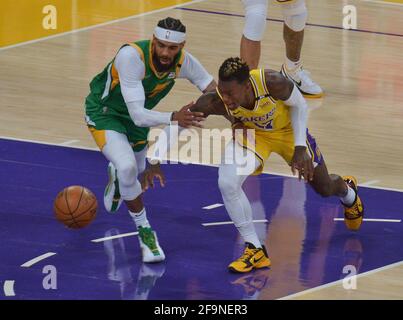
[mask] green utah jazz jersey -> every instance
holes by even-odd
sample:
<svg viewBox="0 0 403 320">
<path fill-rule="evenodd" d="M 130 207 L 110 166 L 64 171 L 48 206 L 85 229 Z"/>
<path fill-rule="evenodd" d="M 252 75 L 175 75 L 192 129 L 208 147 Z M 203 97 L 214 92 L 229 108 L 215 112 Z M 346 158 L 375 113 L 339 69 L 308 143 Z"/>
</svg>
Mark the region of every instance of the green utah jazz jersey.
<svg viewBox="0 0 403 320">
<path fill-rule="evenodd" d="M 109 127 L 105 124 L 106 120 L 105 117 L 111 116 L 116 119 L 117 118 L 128 121 L 132 121 L 120 89 L 119 75 L 115 67 L 113 59 L 100 74 L 95 77 L 90 84 L 90 93 L 86 99 L 86 112 L 88 125 L 96 127 L 98 129 L 114 129 Z M 176 57 L 172 68 L 166 72 L 159 74 L 156 70 L 152 60 L 151 49 L 151 40 L 143 40 L 121 46 L 122 48 L 129 45 L 135 48 L 138 52 L 145 66 L 145 75 L 142 82 L 145 92 L 145 109 L 152 109 L 164 98 L 173 87 L 175 82 L 175 78 L 179 76 L 180 69 L 185 55 L 182 49 Z"/>
</svg>

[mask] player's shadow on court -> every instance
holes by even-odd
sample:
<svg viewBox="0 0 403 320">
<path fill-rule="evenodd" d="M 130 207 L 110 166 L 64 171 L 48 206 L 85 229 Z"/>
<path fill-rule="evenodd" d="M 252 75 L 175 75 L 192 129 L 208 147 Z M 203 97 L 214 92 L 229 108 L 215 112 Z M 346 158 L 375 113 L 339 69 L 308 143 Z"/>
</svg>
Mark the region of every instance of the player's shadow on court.
<svg viewBox="0 0 403 320">
<path fill-rule="evenodd" d="M 132 276 L 132 271 L 133 265 L 129 261 L 124 241 L 122 238 L 109 240 L 104 242 L 104 249 L 108 259 L 107 273 L 109 279 L 120 283 L 121 300 L 147 300 L 151 291 L 155 285 L 157 280 L 163 276 L 165 272 L 165 264 L 161 263 L 155 264 L 148 264 L 142 263 L 136 280 L 136 278 Z M 105 232 L 105 237 L 115 236 L 120 234 L 118 229 L 113 228 Z"/>
</svg>

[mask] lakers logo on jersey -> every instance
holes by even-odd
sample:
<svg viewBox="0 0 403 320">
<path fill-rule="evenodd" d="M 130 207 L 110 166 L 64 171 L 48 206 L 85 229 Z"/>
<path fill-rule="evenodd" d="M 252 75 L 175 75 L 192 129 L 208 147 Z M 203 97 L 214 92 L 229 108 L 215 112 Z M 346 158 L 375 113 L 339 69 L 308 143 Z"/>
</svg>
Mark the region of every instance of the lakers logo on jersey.
<svg viewBox="0 0 403 320">
<path fill-rule="evenodd" d="M 265 78 L 264 69 L 256 69 L 250 71 L 250 79 L 255 95 L 255 105 L 252 111 L 241 106 L 233 110 L 227 109 L 230 114 L 244 123 L 244 125 L 253 129 L 267 131 L 277 131 L 286 127 L 290 124 L 290 119 L 288 107 L 280 100 L 275 100 L 270 94 L 267 88 Z"/>
<path fill-rule="evenodd" d="M 276 111 L 276 107 L 274 106 L 269 112 L 262 116 L 256 116 L 248 117 L 240 116 L 238 117 L 234 115 L 236 118 L 245 123 L 248 122 L 253 123 L 259 128 L 263 130 L 271 130 L 273 129 L 272 125 L 273 119 L 273 115 Z"/>
</svg>

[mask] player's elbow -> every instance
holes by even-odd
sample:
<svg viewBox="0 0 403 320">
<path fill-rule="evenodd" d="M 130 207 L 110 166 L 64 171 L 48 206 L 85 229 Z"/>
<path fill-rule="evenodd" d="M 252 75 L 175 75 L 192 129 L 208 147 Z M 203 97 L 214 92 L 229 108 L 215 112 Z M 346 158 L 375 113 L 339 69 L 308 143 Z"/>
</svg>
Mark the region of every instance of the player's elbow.
<svg viewBox="0 0 403 320">
<path fill-rule="evenodd" d="M 129 111 L 130 117 L 131 117 L 135 125 L 139 127 L 145 127 L 146 125 L 146 118 L 145 120 L 146 114 L 145 116 L 144 112 L 140 111 L 142 109 L 136 110 L 137 109 L 132 109 L 130 110 Z"/>
<path fill-rule="evenodd" d="M 147 125 L 146 126 L 146 121 L 143 121 L 145 120 L 141 118 L 137 118 L 137 117 L 133 119 L 134 124 L 139 127 L 146 127 Z"/>
</svg>

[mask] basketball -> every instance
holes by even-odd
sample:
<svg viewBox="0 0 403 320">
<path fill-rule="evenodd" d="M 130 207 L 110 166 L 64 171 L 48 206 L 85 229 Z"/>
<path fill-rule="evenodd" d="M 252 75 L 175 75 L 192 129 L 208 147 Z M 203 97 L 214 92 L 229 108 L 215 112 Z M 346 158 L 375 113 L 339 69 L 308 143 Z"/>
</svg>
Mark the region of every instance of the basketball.
<svg viewBox="0 0 403 320">
<path fill-rule="evenodd" d="M 54 202 L 54 210 L 57 220 L 64 224 L 66 227 L 76 229 L 82 228 L 88 225 L 95 219 L 98 205 L 95 195 L 88 189 L 82 186 L 69 186 L 58 193 Z"/>
</svg>

